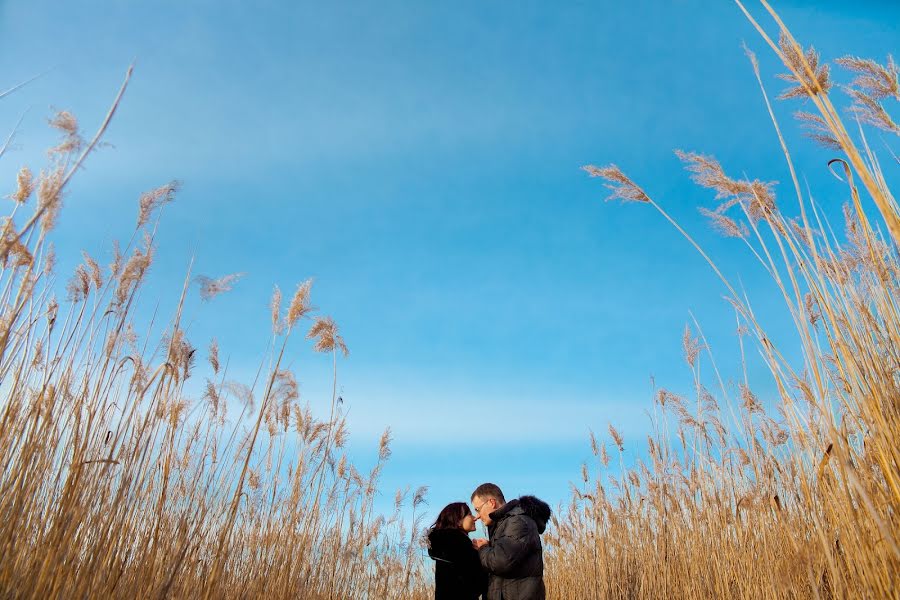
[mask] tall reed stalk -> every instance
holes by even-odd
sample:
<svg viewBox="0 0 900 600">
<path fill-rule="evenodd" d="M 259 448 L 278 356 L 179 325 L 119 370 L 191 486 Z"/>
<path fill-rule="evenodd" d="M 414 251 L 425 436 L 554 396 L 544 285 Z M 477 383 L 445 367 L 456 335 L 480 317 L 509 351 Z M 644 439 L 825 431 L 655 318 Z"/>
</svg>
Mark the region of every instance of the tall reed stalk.
<svg viewBox="0 0 900 600">
<path fill-rule="evenodd" d="M 178 195 L 176 181 L 140 196 L 137 225 L 105 268 L 87 253 L 61 292 L 51 237 L 69 183 L 99 144 L 131 77 L 130 69 L 110 111 L 91 141 L 83 139 L 74 116 L 62 111 L 51 122 L 62 135 L 42 173 L 20 170 L 11 211 L 0 227 L 0 596 L 20 598 L 427 598 L 432 593 L 418 543 L 424 489 L 397 493 L 393 515 L 381 516 L 373 508 L 380 474 L 391 453 L 389 430 L 381 438 L 377 463 L 369 473 L 359 473 L 346 456 L 347 427 L 337 400 L 338 358 L 348 352 L 335 321 L 312 310 L 310 281 L 300 283 L 285 310 L 276 287 L 267 355 L 254 382 L 236 382 L 220 360 L 217 342 L 210 341 L 203 366 L 183 326 L 185 299 L 198 279 L 205 299 L 229 289 L 239 274 L 217 279 L 188 277 L 158 340 L 137 333 L 156 324 L 137 321 L 141 287 L 154 260 L 160 211 Z M 900 298 L 900 213 L 861 125 L 900 132 L 882 102 L 900 98 L 896 66 L 852 57 L 836 61 L 857 75 L 848 89 L 861 136 L 852 137 L 830 99 L 830 70 L 812 49 L 804 50 L 764 0 L 781 34 L 777 43 L 739 1 L 738 5 L 785 64 L 790 87 L 781 99 L 807 98 L 816 112 L 797 113 L 815 140 L 836 152 L 831 166 L 848 187 L 844 234 L 834 234 L 823 210 L 803 191 L 761 80 L 760 86 L 791 174 L 797 209 L 784 210 L 769 182 L 731 178 L 714 158 L 695 153 L 679 153 L 697 183 L 715 192 L 719 207 L 705 212 L 720 231 L 741 241 L 772 278 L 793 321 L 803 358 L 795 364 L 775 346 L 749 304 L 696 241 L 649 194 L 615 166 L 585 168 L 606 181 L 616 197 L 655 208 L 698 250 L 724 284 L 736 314 L 741 355 L 755 347 L 768 366 L 778 396 L 772 403 L 759 399 L 742 363 L 739 382 L 728 385 L 696 321 L 684 331 L 683 347 L 694 385 L 690 396 L 658 389 L 646 459 L 624 469 L 625 441 L 610 424 L 609 435 L 620 466 L 607 485 L 585 465 L 582 481 L 546 536 L 546 577 L 551 598 L 776 598 L 897 597 L 895 578 L 900 569 Z M 334 365 L 327 419 L 300 402 L 296 377 L 284 365 L 300 329 Z M 600 473 L 610 466 L 608 445 L 590 437 Z M 413 523 L 399 517 L 410 504 Z"/>
<path fill-rule="evenodd" d="M 136 320 L 141 287 L 154 259 L 161 207 L 176 199 L 176 181 L 140 196 L 138 222 L 126 245 L 113 247 L 113 261 L 105 268 L 87 253 L 64 289 L 57 281 L 51 236 L 68 184 L 100 141 L 132 76 L 130 71 L 97 134 L 86 142 L 73 115 L 62 111 L 51 121 L 62 137 L 47 166 L 36 178 L 27 167 L 20 171 L 10 216 L 1 221 L 0 255 L 0 596 L 20 598 L 424 598 L 428 587 L 418 546 L 405 542 L 404 496 L 399 496 L 394 514 L 380 517 L 374 509 L 379 476 L 390 453 L 389 431 L 381 439 L 377 463 L 369 473 L 359 473 L 346 456 L 347 427 L 336 397 L 338 358 L 348 350 L 333 319 L 313 314 L 310 280 L 299 285 L 285 311 L 277 288 L 273 298 L 270 352 L 253 383 L 235 382 L 220 361 L 218 344 L 211 340 L 203 367 L 183 326 L 185 301 L 196 278 L 206 300 L 230 288 L 239 275 L 216 279 L 187 277 L 160 340 L 142 339 L 137 332 L 154 324 Z M 314 415 L 308 403 L 301 405 L 295 376 L 284 364 L 297 330 L 307 326 L 313 350 L 331 355 L 334 387 L 326 420 Z M 420 504 L 424 490 L 411 502 Z"/>
<path fill-rule="evenodd" d="M 777 393 L 772 402 L 762 401 L 753 390 L 763 383 L 748 381 L 746 363 L 721 372 L 696 320 L 684 333 L 684 354 L 694 382 L 692 394 L 680 395 L 662 388 L 657 391 L 646 459 L 608 478 L 592 477 L 588 468 L 549 537 L 548 580 L 554 598 L 865 598 L 898 597 L 897 575 L 900 571 L 900 260 L 900 211 L 864 134 L 864 123 L 897 135 L 900 131 L 882 104 L 887 99 L 900 100 L 897 66 L 848 56 L 836 62 L 857 75 L 847 89 L 859 130 L 856 142 L 830 99 L 831 73 L 812 48 L 804 51 L 766 1 L 761 2 L 780 32 L 776 43 L 739 0 L 738 5 L 789 70 L 782 78 L 792 85 L 779 99 L 806 98 L 816 111 L 796 113 L 814 139 L 836 153 L 829 166 L 846 184 L 850 201 L 844 208 L 844 234 L 834 234 L 823 210 L 801 186 L 761 79 L 755 57 L 748 52 L 791 175 L 797 205 L 786 208 L 776 201 L 773 183 L 729 176 L 714 158 L 696 153 L 678 152 L 696 183 L 713 191 L 719 207 L 703 211 L 721 233 L 740 240 L 771 276 L 792 319 L 803 358 L 795 363 L 775 347 L 746 296 L 739 294 L 713 261 L 649 194 L 614 165 L 585 168 L 591 176 L 603 178 L 615 197 L 656 208 L 701 253 L 724 285 L 736 314 L 742 358 L 749 340 L 764 359 Z M 590 438 L 602 474 L 610 460 L 605 445 Z M 743 373 L 736 384 L 724 383 L 730 372 Z M 622 451 L 622 439 L 611 427 L 612 442 Z"/>
</svg>

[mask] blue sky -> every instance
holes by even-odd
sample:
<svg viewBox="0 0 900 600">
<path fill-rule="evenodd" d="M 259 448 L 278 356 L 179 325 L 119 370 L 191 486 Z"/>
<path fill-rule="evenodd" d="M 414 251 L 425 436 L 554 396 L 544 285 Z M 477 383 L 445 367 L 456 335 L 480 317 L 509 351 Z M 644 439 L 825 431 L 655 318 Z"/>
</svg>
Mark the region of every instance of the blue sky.
<svg viewBox="0 0 900 600">
<path fill-rule="evenodd" d="M 749 293 L 776 340 L 789 326 L 765 276 L 736 241 L 722 239 L 708 229 L 695 207 L 712 205 L 710 194 L 692 185 L 671 151 L 676 148 L 714 153 L 731 173 L 788 183 L 788 174 L 741 42 L 759 53 L 766 85 L 773 97 L 781 88 L 773 57 L 734 4 L 727 2 L 329 2 L 30 2 L 0 1 L 0 90 L 47 70 L 43 77 L 0 102 L 0 131 L 7 132 L 26 110 L 16 150 L 0 161 L 0 178 L 12 191 L 15 171 L 23 162 L 38 168 L 51 138 L 45 123 L 53 107 L 74 111 L 89 132 L 100 122 L 129 62 L 136 60 L 135 75 L 102 149 L 73 183 L 57 236 L 62 269 L 74 267 L 81 247 L 101 256 L 133 227 L 138 194 L 174 178 L 185 182 L 177 203 L 166 209 L 157 261 L 144 296 L 149 308 L 172 309 L 191 256 L 198 274 L 248 273 L 233 292 L 205 305 L 191 298 L 191 340 L 201 346 L 217 336 L 236 376 L 248 380 L 265 354 L 272 284 L 288 292 L 300 279 L 315 277 L 314 302 L 338 321 L 353 354 L 340 365 L 342 394 L 349 406 L 353 453 L 363 465 L 371 462 L 379 433 L 389 424 L 395 433 L 394 457 L 385 475 L 385 498 L 401 485 L 429 485 L 431 510 L 467 496 L 476 484 L 493 479 L 513 495 L 533 492 L 557 504 L 589 455 L 587 433 L 613 423 L 625 434 L 627 451 L 639 451 L 651 405 L 650 376 L 660 385 L 687 390 L 691 378 L 682 361 L 680 338 L 691 311 L 702 324 L 727 377 L 738 375 L 733 315 L 708 267 L 662 219 L 646 207 L 603 204 L 603 188 L 578 169 L 583 164 L 616 162 L 685 225 Z M 814 44 L 828 61 L 848 53 L 884 59 L 900 42 L 900 4 L 873 2 L 779 2 L 776 6 L 801 42 Z M 823 168 L 830 154 L 805 142 L 788 117 L 798 104 L 776 105 L 798 166 L 821 203 L 838 213 L 845 191 Z M 297 340 L 288 357 L 312 406 L 326 410 L 329 361 Z M 780 185 L 780 196 L 790 212 L 790 190 Z M 756 366 L 756 382 L 765 391 L 765 373 Z"/>
</svg>

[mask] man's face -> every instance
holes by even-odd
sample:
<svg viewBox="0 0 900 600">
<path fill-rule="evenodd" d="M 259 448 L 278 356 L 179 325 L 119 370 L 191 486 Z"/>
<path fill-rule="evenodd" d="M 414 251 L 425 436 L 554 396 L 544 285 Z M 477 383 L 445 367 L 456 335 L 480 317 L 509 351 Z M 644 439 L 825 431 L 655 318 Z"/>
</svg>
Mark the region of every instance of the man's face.
<svg viewBox="0 0 900 600">
<path fill-rule="evenodd" d="M 489 526 L 492 522 L 489 514 L 498 508 L 498 503 L 496 499 L 492 497 L 482 497 L 477 495 L 473 497 L 472 502 L 475 516 L 477 520 L 481 520 L 485 526 Z"/>
</svg>

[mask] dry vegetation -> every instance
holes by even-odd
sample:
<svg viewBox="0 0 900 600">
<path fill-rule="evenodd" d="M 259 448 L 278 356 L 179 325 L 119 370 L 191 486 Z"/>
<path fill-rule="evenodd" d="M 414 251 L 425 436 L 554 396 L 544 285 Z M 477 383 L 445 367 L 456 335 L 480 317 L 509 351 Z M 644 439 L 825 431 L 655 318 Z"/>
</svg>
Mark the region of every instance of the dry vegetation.
<svg viewBox="0 0 900 600">
<path fill-rule="evenodd" d="M 105 120 L 92 140 L 83 139 L 73 116 L 61 112 L 51 123 L 62 135 L 40 175 L 21 169 L 0 244 L 0 596 L 23 598 L 121 597 L 422 598 L 431 596 L 417 541 L 417 529 L 398 518 L 404 503 L 419 507 L 424 491 L 396 496 L 397 513 L 385 518 L 372 510 L 380 472 L 391 451 L 386 431 L 374 470 L 361 474 L 345 457 L 346 426 L 333 393 L 328 415 L 315 416 L 298 397 L 296 379 L 282 365 L 289 339 L 302 327 L 316 351 L 331 355 L 336 386 L 338 357 L 348 351 L 333 320 L 313 314 L 309 281 L 300 284 L 284 309 L 278 289 L 273 296 L 270 352 L 254 381 L 240 384 L 229 377 L 214 340 L 199 355 L 182 330 L 182 311 L 191 276 L 158 340 L 136 334 L 152 324 L 134 322 L 140 289 L 154 258 L 154 237 L 160 211 L 178 192 L 171 183 L 140 197 L 137 226 L 106 268 L 86 253 L 60 299 L 50 238 L 68 183 L 105 133 L 128 79 Z M 586 168 L 609 183 L 614 197 L 653 206 L 694 244 L 725 284 L 737 314 L 740 344 L 758 348 L 780 392 L 768 406 L 757 397 L 747 379 L 726 385 L 704 340 L 686 329 L 683 348 L 696 385 L 690 398 L 659 389 L 647 461 L 610 476 L 611 491 L 585 467 L 581 485 L 546 537 L 548 586 L 552 598 L 717 597 L 897 597 L 893 581 L 900 569 L 900 307 L 898 303 L 900 212 L 864 139 L 855 143 L 829 98 L 831 74 L 812 49 L 804 51 L 779 21 L 779 43 L 760 32 L 788 68 L 785 100 L 804 98 L 816 111 L 797 114 L 816 140 L 837 152 L 833 166 L 848 186 L 844 235 L 834 235 L 821 210 L 799 186 L 785 146 L 800 214 L 788 217 L 767 182 L 732 178 L 708 155 L 679 153 L 697 183 L 714 191 L 721 205 L 706 213 L 721 232 L 742 240 L 778 284 L 803 349 L 803 365 L 790 364 L 768 338 L 749 305 L 702 250 L 653 199 L 615 166 Z M 900 98 L 895 65 L 848 57 L 837 62 L 857 75 L 848 90 L 858 122 L 899 132 L 881 102 Z M 241 275 L 198 279 L 205 299 L 228 290 Z M 610 462 L 607 446 L 591 438 L 601 473 Z M 202 399 L 185 387 L 189 381 L 206 380 Z M 623 452 L 621 436 L 609 426 L 614 454 Z M 700 377 L 701 361 L 711 366 L 712 382 Z"/>
<path fill-rule="evenodd" d="M 388 431 L 382 436 L 376 467 L 360 474 L 345 456 L 347 428 L 333 392 L 327 418 L 318 418 L 300 401 L 295 376 L 282 365 L 289 339 L 302 326 L 315 351 L 332 355 L 336 387 L 338 356 L 348 351 L 333 319 L 313 314 L 310 280 L 300 284 L 284 309 L 277 288 L 271 302 L 271 349 L 254 382 L 232 381 L 212 339 L 202 368 L 196 366 L 202 353 L 189 342 L 182 326 L 185 295 L 191 293 L 190 274 L 162 335 L 153 343 L 136 332 L 153 324 L 135 322 L 140 289 L 154 260 L 154 240 L 160 209 L 176 197 L 176 182 L 141 195 L 137 223 L 126 244 L 111 249 L 112 263 L 104 267 L 87 253 L 64 288 L 66 297 L 58 299 L 51 235 L 68 183 L 100 140 L 128 83 L 128 76 L 106 119 L 90 143 L 83 139 L 74 116 L 62 111 L 50 122 L 61 134 L 60 144 L 49 151 L 49 163 L 39 176 L 22 167 L 0 238 L 0 378 L 3 396 L 0 428 L 0 596 L 22 598 L 268 597 L 273 598 L 420 598 L 426 589 L 418 545 L 399 515 L 405 503 L 422 504 L 424 490 L 396 496 L 396 513 L 386 518 L 372 511 L 379 474 L 390 453 Z M 217 279 L 198 277 L 201 298 L 208 299 L 231 288 L 239 274 Z M 204 392 L 192 396 L 185 383 L 200 380 L 199 369 L 205 373 Z"/>
<path fill-rule="evenodd" d="M 835 234 L 820 208 L 798 183 L 787 147 L 781 143 L 793 180 L 797 215 L 791 218 L 776 201 L 773 183 L 730 177 L 713 157 L 678 152 L 696 183 L 713 191 L 719 208 L 705 213 L 720 232 L 742 241 L 772 277 L 790 313 L 802 351 L 802 364 L 791 363 L 772 343 L 749 305 L 696 242 L 642 189 L 615 166 L 585 168 L 590 175 L 603 178 L 615 197 L 655 208 L 693 244 L 719 276 L 736 311 L 740 351 L 758 351 L 770 370 L 778 397 L 766 402 L 756 396 L 743 366 L 720 371 L 696 323 L 684 333 L 684 356 L 694 376 L 693 393 L 681 395 L 660 388 L 655 397 L 653 433 L 648 439 L 647 459 L 601 479 L 611 460 L 605 445 L 591 438 L 599 476 L 593 477 L 587 464 L 568 508 L 559 516 L 549 536 L 548 584 L 553 598 L 898 598 L 897 579 L 900 567 L 900 293 L 900 211 L 865 140 L 862 123 L 900 134 L 881 102 L 900 100 L 897 65 L 849 57 L 836 61 L 856 76 L 846 91 L 852 100 L 851 115 L 859 120 L 859 147 L 829 98 L 831 74 L 812 48 L 804 51 L 770 9 L 781 32 L 777 43 L 744 11 L 789 71 L 781 77 L 792 85 L 779 99 L 803 98 L 816 111 L 797 113 L 798 120 L 812 127 L 811 136 L 835 153 L 830 166 L 847 186 L 843 236 Z M 622 437 L 610 426 L 613 454 L 622 453 Z M 733 385 L 724 379 L 734 371 L 744 374 Z M 748 54 L 759 79 L 755 56 Z"/>
</svg>

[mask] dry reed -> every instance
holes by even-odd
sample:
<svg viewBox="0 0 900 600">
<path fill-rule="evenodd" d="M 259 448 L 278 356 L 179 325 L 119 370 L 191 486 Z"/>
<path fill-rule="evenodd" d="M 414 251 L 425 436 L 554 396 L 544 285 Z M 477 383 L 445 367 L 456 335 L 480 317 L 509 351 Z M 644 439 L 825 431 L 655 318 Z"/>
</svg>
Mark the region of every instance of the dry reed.
<svg viewBox="0 0 900 600">
<path fill-rule="evenodd" d="M 86 142 L 73 116 L 62 112 L 51 123 L 62 135 L 39 176 L 26 167 L 18 174 L 10 216 L 3 220 L 0 247 L 0 596 L 21 598 L 134 597 L 417 598 L 431 595 L 418 544 L 424 488 L 397 493 L 395 513 L 384 517 L 373 510 L 379 475 L 390 454 L 390 431 L 383 433 L 373 471 L 361 474 L 345 456 L 346 428 L 337 400 L 337 358 L 349 352 L 336 323 L 311 305 L 312 281 L 302 282 L 284 311 L 279 289 L 273 293 L 270 354 L 251 383 L 232 381 L 216 340 L 210 341 L 204 367 L 181 324 L 190 275 L 160 340 L 141 339 L 135 316 L 142 283 L 153 263 L 159 212 L 178 194 L 174 181 L 140 197 L 137 227 L 105 268 L 87 253 L 66 286 L 67 300 L 59 300 L 51 236 L 68 183 L 101 139 L 127 85 L 128 77 L 96 135 Z M 683 335 L 685 360 L 695 382 L 690 398 L 660 388 L 646 458 L 624 470 L 625 439 L 609 424 L 610 448 L 591 434 L 595 473 L 609 469 L 610 451 L 619 454 L 619 472 L 605 482 L 585 465 L 568 507 L 560 511 L 546 537 L 548 589 L 552 598 L 785 598 L 896 597 L 895 574 L 900 571 L 900 405 L 899 209 L 868 145 L 857 146 L 831 102 L 831 72 L 813 49 L 804 50 L 763 0 L 780 29 L 777 42 L 742 8 L 788 69 L 785 99 L 806 98 L 816 111 L 797 114 L 813 139 L 842 154 L 832 163 L 850 191 L 843 236 L 834 235 L 821 211 L 801 189 L 783 141 L 800 217 L 789 217 L 768 182 L 730 177 L 714 158 L 694 153 L 680 153 L 696 182 L 714 191 L 719 207 L 705 212 L 719 232 L 740 239 L 771 275 L 791 314 L 803 352 L 802 367 L 790 363 L 774 346 L 748 303 L 689 234 L 618 167 L 586 167 L 590 174 L 605 179 L 615 197 L 657 209 L 695 246 L 723 282 L 735 307 L 741 353 L 750 337 L 769 368 L 778 393 L 773 403 L 759 399 L 746 375 L 735 386 L 726 384 L 696 321 Z M 857 121 L 896 133 L 896 125 L 881 103 L 898 96 L 897 65 L 850 57 L 836 62 L 857 76 L 848 89 Z M 314 351 L 330 354 L 334 369 L 328 418 L 319 418 L 300 399 L 295 375 L 283 366 L 291 333 L 307 321 Z M 204 300 L 227 291 L 240 277 L 198 278 Z M 203 377 L 202 398 L 190 398 L 185 382 Z M 701 364 L 711 366 L 712 384 L 700 376 Z M 406 505 L 414 512 L 412 524 L 399 518 Z"/>
<path fill-rule="evenodd" d="M 127 77 L 106 119 L 90 143 L 82 137 L 76 118 L 62 111 L 50 121 L 62 136 L 39 177 L 24 167 L 17 177 L 12 214 L 3 221 L 0 245 L 0 493 L 0 596 L 20 598 L 248 598 L 425 598 L 428 588 L 415 531 L 401 516 L 407 503 L 417 510 L 423 499 L 424 489 L 408 501 L 400 497 L 393 515 L 381 516 L 374 509 L 379 476 L 390 453 L 388 433 L 382 439 L 374 469 L 361 474 L 346 455 L 347 426 L 337 401 L 337 357 L 349 351 L 332 318 L 316 316 L 310 302 L 312 281 L 302 282 L 284 314 L 277 293 L 272 305 L 271 351 L 254 382 L 232 381 L 214 340 L 209 343 L 207 364 L 198 366 L 198 354 L 182 325 L 190 275 L 158 342 L 143 339 L 136 332 L 151 325 L 134 320 L 140 289 L 153 263 L 160 211 L 178 195 L 177 181 L 140 196 L 137 224 L 126 245 L 114 247 L 112 264 L 102 267 L 87 253 L 65 286 L 66 300 L 60 300 L 50 239 L 69 181 L 99 142 L 127 86 Z M 309 319 L 314 351 L 332 355 L 334 372 L 328 419 L 320 418 L 300 400 L 296 376 L 283 366 L 291 333 Z M 228 291 L 243 274 L 195 278 L 203 301 Z M 188 380 L 205 380 L 200 397 L 190 397 Z M 31 216 L 23 217 L 29 203 L 34 206 Z"/>
<path fill-rule="evenodd" d="M 900 364 L 900 212 L 860 126 L 861 146 L 852 139 L 830 99 L 831 72 L 812 48 L 803 50 L 765 0 L 761 1 L 780 29 L 777 44 L 741 3 L 737 3 L 789 70 L 782 78 L 792 85 L 780 99 L 806 98 L 818 112 L 797 114 L 801 123 L 812 126 L 811 138 L 840 153 L 830 164 L 847 186 L 851 202 L 844 208 L 845 235 L 834 235 L 822 210 L 801 187 L 761 80 L 760 86 L 792 177 L 799 216 L 787 216 L 788 202 L 776 202 L 774 184 L 730 177 L 713 157 L 678 152 L 696 183 L 713 191 L 720 207 L 702 211 L 723 234 L 740 239 L 773 278 L 793 322 L 803 359 L 796 365 L 774 346 L 745 296 L 739 294 L 704 251 L 648 194 L 617 167 L 585 167 L 589 174 L 605 180 L 615 196 L 653 206 L 697 248 L 723 281 L 736 312 L 741 357 L 749 336 L 767 365 L 777 393 L 765 402 L 753 392 L 744 359 L 739 367 L 743 379 L 727 385 L 696 321 L 684 334 L 685 360 L 694 377 L 690 398 L 659 389 L 645 459 L 638 459 L 634 467 L 602 478 L 608 462 L 605 445 L 590 436 L 598 474 L 590 478 L 587 469 L 548 537 L 548 584 L 553 598 L 898 598 L 896 578 L 900 570 Z M 857 75 L 846 90 L 852 101 L 851 114 L 860 123 L 899 133 L 881 101 L 898 98 L 897 66 L 849 56 L 836 62 Z M 622 454 L 620 435 L 610 426 L 611 445 Z M 759 70 L 754 55 L 748 53 L 758 80 Z"/>
</svg>

